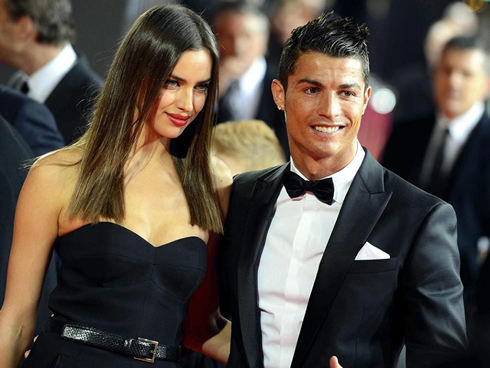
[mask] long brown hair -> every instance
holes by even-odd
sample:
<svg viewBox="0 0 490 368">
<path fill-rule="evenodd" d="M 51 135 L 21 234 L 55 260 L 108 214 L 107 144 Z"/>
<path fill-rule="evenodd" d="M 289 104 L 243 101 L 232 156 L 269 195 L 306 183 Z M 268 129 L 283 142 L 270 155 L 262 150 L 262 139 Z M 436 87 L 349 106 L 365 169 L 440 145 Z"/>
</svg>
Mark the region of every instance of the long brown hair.
<svg viewBox="0 0 490 368">
<path fill-rule="evenodd" d="M 74 146 L 83 147 L 83 154 L 79 166 L 79 177 L 69 208 L 69 214 L 71 218 L 76 216 L 95 222 L 102 217 L 121 221 L 125 214 L 124 189 L 124 167 L 135 144 L 164 84 L 181 55 L 188 50 L 208 50 L 213 62 L 211 80 L 204 108 L 180 137 L 171 140 L 170 152 L 183 187 L 190 211 L 191 223 L 212 231 L 222 232 L 222 221 L 210 166 L 210 149 L 212 129 L 215 122 L 218 88 L 218 50 L 216 41 L 208 24 L 193 11 L 178 5 L 152 7 L 138 18 L 123 40 L 116 54 L 103 89 L 98 99 L 87 131 Z M 137 107 L 138 113 L 135 119 L 134 112 Z"/>
</svg>

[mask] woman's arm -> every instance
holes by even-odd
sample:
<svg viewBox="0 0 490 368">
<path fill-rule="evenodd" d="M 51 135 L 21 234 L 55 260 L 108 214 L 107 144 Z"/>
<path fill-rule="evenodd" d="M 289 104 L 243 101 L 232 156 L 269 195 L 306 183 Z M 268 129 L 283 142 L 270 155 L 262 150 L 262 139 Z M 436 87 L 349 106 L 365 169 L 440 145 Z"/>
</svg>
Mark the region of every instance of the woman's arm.
<svg viewBox="0 0 490 368">
<path fill-rule="evenodd" d="M 211 234 L 207 245 L 208 255 L 208 262 L 206 275 L 203 281 L 191 300 L 187 317 L 185 323 L 185 334 L 184 343 L 187 347 L 200 352 L 211 357 L 216 360 L 226 363 L 228 359 L 230 349 L 231 329 L 231 323 L 222 317 L 219 312 L 217 270 L 217 247 L 219 238 L 219 234 Z M 213 165 L 218 196 L 224 219 L 227 212 L 232 181 L 231 173 L 227 166 L 220 160 L 214 158 Z"/>
<path fill-rule="evenodd" d="M 58 234 L 58 217 L 61 209 L 62 187 L 60 180 L 60 166 L 52 164 L 54 158 L 46 158 L 37 163 L 30 171 L 23 186 L 18 200 L 15 217 L 13 240 L 10 254 L 4 303 L 0 312 L 0 353 L 3 367 L 17 367 L 20 362 L 22 355 L 30 343 L 34 330 L 38 303 L 46 270 L 52 253 L 52 246 Z"/>
</svg>

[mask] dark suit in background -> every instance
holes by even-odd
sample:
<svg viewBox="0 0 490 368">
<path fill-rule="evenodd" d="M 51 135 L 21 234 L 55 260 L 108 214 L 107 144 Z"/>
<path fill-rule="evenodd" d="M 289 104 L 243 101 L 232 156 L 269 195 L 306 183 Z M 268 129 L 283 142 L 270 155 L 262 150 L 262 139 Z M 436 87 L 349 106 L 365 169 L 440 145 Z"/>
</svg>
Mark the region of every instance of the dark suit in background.
<svg viewBox="0 0 490 368">
<path fill-rule="evenodd" d="M 465 351 L 467 344 L 465 330 L 464 309 L 461 296 L 463 289 L 458 275 L 459 263 L 456 241 L 456 220 L 453 209 L 441 200 L 425 193 L 384 169 L 368 152 L 347 195 L 320 264 L 303 322 L 291 367 L 328 367 L 330 357 L 335 354 L 344 367 L 394 367 L 404 342 L 407 347 L 407 366 L 412 367 L 429 367 Z M 257 269 L 269 226 L 273 217 L 276 200 L 282 187 L 282 174 L 289 169 L 288 164 L 263 171 L 242 174 L 235 177 L 223 242 L 220 251 L 220 281 L 221 313 L 233 321 L 230 367 L 263 367 L 260 322 L 260 313 L 257 300 Z M 391 259 L 367 261 L 355 261 L 355 256 L 367 241 L 388 253 Z"/>
<path fill-rule="evenodd" d="M 0 305 L 3 304 L 5 290 L 9 256 L 11 247 L 13 231 L 15 210 L 18 197 L 28 170 L 22 167 L 28 159 L 32 158 L 33 154 L 19 133 L 4 119 L 0 115 Z M 36 333 L 39 333 L 43 328 L 51 313 L 48 307 L 48 298 L 51 291 L 55 288 L 57 283 L 56 272 L 54 261 L 52 260 L 45 278 L 44 285 L 40 301 L 36 326 Z"/>
<path fill-rule="evenodd" d="M 255 119 L 265 121 L 275 133 L 285 153 L 285 159 L 289 159 L 289 148 L 286 125 L 283 112 L 278 110 L 271 93 L 271 84 L 273 79 L 277 78 L 277 68 L 270 65 L 268 62 L 265 75 L 261 85 L 262 90 L 257 111 L 254 117 Z M 236 120 L 225 102 L 226 94 L 220 99 L 218 114 L 218 123 Z"/>
<path fill-rule="evenodd" d="M 458 217 L 458 244 L 461 257 L 461 278 L 465 287 L 465 296 L 473 301 L 479 268 L 477 242 L 482 236 L 490 237 L 490 118 L 486 110 L 483 116 L 471 133 L 448 175 L 445 190 L 440 194 L 441 198 L 452 204 Z M 388 142 L 384 156 L 383 164 L 387 168 L 416 185 L 420 185 L 420 174 L 423 162 L 435 122 L 435 116 L 431 116 L 424 119 L 403 123 L 395 128 Z"/>
<path fill-rule="evenodd" d="M 34 157 L 60 148 L 65 145 L 63 137 L 57 127 L 56 122 L 53 116 L 46 106 L 39 103 L 19 92 L 5 86 L 0 86 L 0 113 L 20 134 L 25 141 L 29 146 Z"/>
<path fill-rule="evenodd" d="M 91 69 L 86 58 L 82 55 L 78 55 L 77 61 L 65 76 L 61 80 L 48 97 L 45 103 L 54 116 L 60 131 L 67 145 L 72 142 L 83 134 L 85 130 L 93 103 L 93 99 L 99 91 L 103 82 L 101 78 Z M 8 83 L 15 89 L 20 89 L 23 79 L 21 73 L 16 73 Z"/>
</svg>

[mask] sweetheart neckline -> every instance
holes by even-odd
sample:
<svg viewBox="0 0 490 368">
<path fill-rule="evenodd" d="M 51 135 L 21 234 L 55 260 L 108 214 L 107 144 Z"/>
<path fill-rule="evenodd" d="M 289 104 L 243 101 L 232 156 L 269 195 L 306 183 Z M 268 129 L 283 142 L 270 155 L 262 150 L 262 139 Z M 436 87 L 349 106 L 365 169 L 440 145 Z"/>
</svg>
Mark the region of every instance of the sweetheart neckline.
<svg viewBox="0 0 490 368">
<path fill-rule="evenodd" d="M 154 245 L 150 242 L 137 233 L 130 229 L 122 225 L 113 222 L 107 221 L 102 221 L 95 223 L 88 223 L 69 232 L 63 235 L 58 237 L 58 239 L 64 238 L 82 229 L 87 228 L 90 226 L 96 226 L 102 224 L 113 224 L 116 228 L 120 228 L 142 240 L 146 244 L 156 249 L 165 247 L 186 239 L 190 239 L 195 238 L 199 240 L 206 246 L 206 242 L 201 238 L 199 236 L 193 235 L 188 236 L 176 239 L 160 245 Z"/>
</svg>

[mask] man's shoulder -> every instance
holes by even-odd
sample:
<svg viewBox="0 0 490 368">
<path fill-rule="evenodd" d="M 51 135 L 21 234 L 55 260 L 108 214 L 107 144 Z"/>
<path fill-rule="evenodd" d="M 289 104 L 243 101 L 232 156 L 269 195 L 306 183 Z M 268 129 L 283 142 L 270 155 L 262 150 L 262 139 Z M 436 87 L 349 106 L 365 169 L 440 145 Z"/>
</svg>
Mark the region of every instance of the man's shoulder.
<svg viewBox="0 0 490 368">
<path fill-rule="evenodd" d="M 279 170 L 283 168 L 287 164 L 283 164 L 260 170 L 246 172 L 238 174 L 233 178 L 233 185 L 235 186 L 248 185 L 255 182 L 259 179 L 266 179 Z"/>
<path fill-rule="evenodd" d="M 392 193 L 391 201 L 398 206 L 408 212 L 413 210 L 426 212 L 439 205 L 445 205 L 452 206 L 443 200 L 427 192 L 404 179 L 393 172 L 383 167 L 384 171 L 384 177 L 385 191 Z"/>
<path fill-rule="evenodd" d="M 62 79 L 58 85 L 64 88 L 77 89 L 86 89 L 89 87 L 97 89 L 101 88 L 103 83 L 103 79 L 92 69 L 87 59 L 84 55 L 79 55 L 76 61 L 66 75 Z"/>
</svg>

